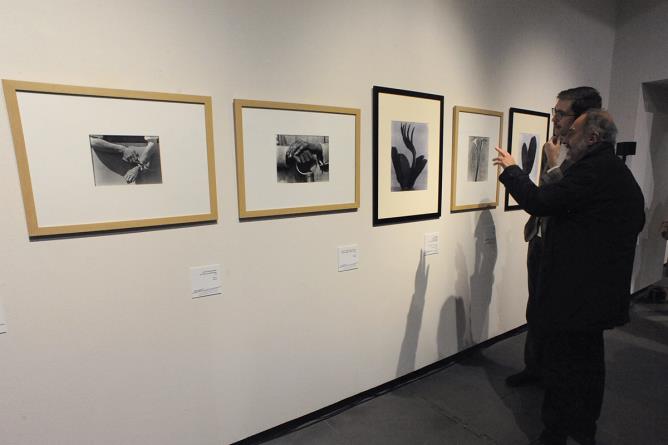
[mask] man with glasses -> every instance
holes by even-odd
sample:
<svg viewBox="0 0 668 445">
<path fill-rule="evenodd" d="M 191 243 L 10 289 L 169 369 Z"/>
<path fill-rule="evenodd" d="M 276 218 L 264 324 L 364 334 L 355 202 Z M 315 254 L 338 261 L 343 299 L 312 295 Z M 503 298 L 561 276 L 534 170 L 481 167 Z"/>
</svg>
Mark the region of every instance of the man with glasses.
<svg viewBox="0 0 668 445">
<path fill-rule="evenodd" d="M 531 215 L 524 229 L 524 238 L 528 242 L 527 263 L 528 280 L 527 329 L 524 352 L 525 369 L 506 378 L 506 385 L 516 387 L 541 383 L 542 372 L 541 368 L 543 343 L 540 330 L 533 326 L 531 313 L 536 305 L 536 288 L 538 281 L 538 272 L 543 252 L 543 235 L 547 229 L 547 218 Z M 566 156 L 566 150 L 562 143 L 575 119 L 590 108 L 601 108 L 602 102 L 599 92 L 591 87 L 583 86 L 562 91 L 557 95 L 557 103 L 552 109 L 553 137 L 543 147 L 540 181 L 540 186 L 560 180 L 570 163 Z"/>
<path fill-rule="evenodd" d="M 544 235 L 534 306 L 529 314 L 530 325 L 541 331 L 543 380 L 545 391 L 541 415 L 545 428 L 539 439 L 541 444 L 566 445 L 569 435 L 579 444 L 595 445 L 596 421 L 600 415 L 604 391 L 605 369 L 603 332 L 628 321 L 628 305 L 636 242 L 645 220 L 643 195 L 631 172 L 615 154 L 614 146 L 617 129 L 609 113 L 596 109 L 587 111 L 571 124 L 564 140 L 571 165 L 558 182 L 536 187 L 506 151 L 497 147 L 498 156 L 493 162 L 505 169 L 499 178 L 519 205 L 532 215 L 550 217 L 548 228 Z"/>
</svg>

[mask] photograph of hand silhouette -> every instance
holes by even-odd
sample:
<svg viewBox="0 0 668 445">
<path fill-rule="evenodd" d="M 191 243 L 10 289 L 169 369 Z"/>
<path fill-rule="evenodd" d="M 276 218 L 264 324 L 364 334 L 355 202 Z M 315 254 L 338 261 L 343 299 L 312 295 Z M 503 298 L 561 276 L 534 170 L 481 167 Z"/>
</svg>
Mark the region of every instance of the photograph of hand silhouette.
<svg viewBox="0 0 668 445">
<path fill-rule="evenodd" d="M 391 191 L 402 191 L 423 190 L 427 189 L 427 171 L 425 167 L 427 163 L 428 135 L 428 123 L 392 121 L 392 139 L 391 156 L 394 175 L 391 175 Z"/>
</svg>

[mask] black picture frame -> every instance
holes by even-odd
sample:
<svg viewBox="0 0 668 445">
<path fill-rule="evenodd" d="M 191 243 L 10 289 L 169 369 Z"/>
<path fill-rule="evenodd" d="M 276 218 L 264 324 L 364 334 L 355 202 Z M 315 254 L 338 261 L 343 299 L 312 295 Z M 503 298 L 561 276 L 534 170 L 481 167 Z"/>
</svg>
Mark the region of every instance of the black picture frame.
<svg viewBox="0 0 668 445">
<path fill-rule="evenodd" d="M 540 136 L 536 141 L 534 158 L 532 171 L 536 169 L 535 183 L 538 185 L 544 160 L 544 155 L 542 151 L 542 147 L 549 137 L 549 131 L 551 114 L 533 110 L 511 107 L 509 110 L 509 115 L 508 138 L 507 151 L 511 154 L 515 153 L 514 157 L 519 166 L 523 167 L 522 151 L 519 145 L 522 141 L 516 136 L 524 131 L 534 131 L 540 129 Z M 521 207 L 511 199 L 508 191 L 506 189 L 504 211 L 510 211 L 521 210 Z M 543 127 L 545 131 L 543 135 L 542 131 Z"/>
<path fill-rule="evenodd" d="M 442 209 L 442 185 L 444 96 L 435 94 L 378 86 L 373 86 L 373 226 L 440 218 Z M 392 128 L 401 126 L 401 138 L 406 149 L 404 154 L 398 152 L 392 141 Z M 412 142 L 416 129 L 418 133 L 418 143 Z M 410 199 L 417 196 L 421 199 Z"/>
</svg>

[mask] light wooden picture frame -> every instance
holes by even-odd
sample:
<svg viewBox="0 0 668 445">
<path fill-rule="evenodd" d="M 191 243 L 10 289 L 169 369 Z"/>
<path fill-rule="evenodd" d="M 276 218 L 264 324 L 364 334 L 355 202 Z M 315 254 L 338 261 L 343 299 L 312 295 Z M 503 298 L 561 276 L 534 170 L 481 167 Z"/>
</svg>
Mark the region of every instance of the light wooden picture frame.
<svg viewBox="0 0 668 445">
<path fill-rule="evenodd" d="M 234 99 L 234 108 L 239 218 L 250 218 L 355 209 L 359 208 L 360 196 L 359 161 L 360 153 L 360 109 L 350 108 L 241 99 Z"/>
<path fill-rule="evenodd" d="M 451 201 L 451 212 L 469 211 L 495 208 L 498 204 L 499 184 L 498 177 L 499 171 L 492 161 L 496 153 L 493 147 L 500 146 L 503 128 L 503 112 L 460 106 L 455 106 L 453 111 L 452 174 Z"/>
<path fill-rule="evenodd" d="M 379 225 L 440 218 L 441 214 L 442 191 L 443 125 L 444 96 L 434 94 L 377 86 L 373 86 L 373 202 L 373 225 Z"/>
<path fill-rule="evenodd" d="M 537 186 L 539 183 L 543 159 L 542 147 L 549 138 L 550 113 L 511 107 L 509 111 L 508 138 L 507 151 L 512 154 L 518 165 L 524 170 L 529 172 L 529 176 Z M 506 189 L 505 194 L 505 210 L 509 211 L 522 209 Z"/>
<path fill-rule="evenodd" d="M 8 80 L 2 80 L 14 143 L 29 236 L 33 237 L 212 221 L 217 221 L 217 206 L 211 97 L 203 96 L 100 88 Z"/>
</svg>

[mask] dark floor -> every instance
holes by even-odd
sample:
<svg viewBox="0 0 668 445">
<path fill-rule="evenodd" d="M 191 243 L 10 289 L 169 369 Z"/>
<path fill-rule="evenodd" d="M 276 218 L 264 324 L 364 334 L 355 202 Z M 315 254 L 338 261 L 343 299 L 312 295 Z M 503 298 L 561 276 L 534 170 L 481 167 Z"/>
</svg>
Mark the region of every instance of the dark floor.
<svg viewBox="0 0 668 445">
<path fill-rule="evenodd" d="M 504 378 L 522 368 L 522 352 L 525 333 L 521 333 L 475 352 L 456 364 L 351 408 L 341 413 L 266 443 L 272 445 L 391 445 L 474 444 L 525 445 L 535 440 L 542 429 L 540 414 L 542 391 L 534 387 L 514 389 L 505 386 Z M 599 445 L 643 445 L 668 444 L 668 304 L 635 303 L 632 309 L 632 322 L 625 327 L 606 332 L 606 352 L 607 372 L 605 397 L 597 438 Z"/>
</svg>

